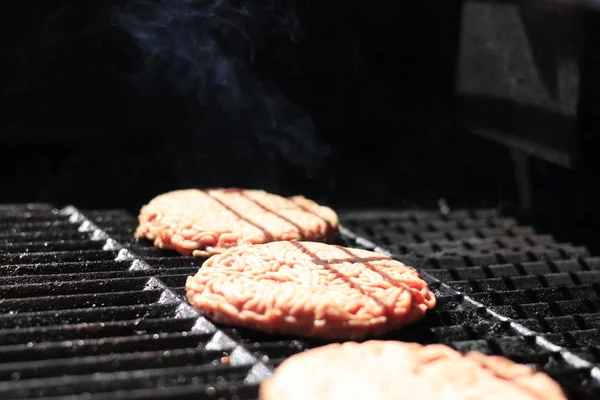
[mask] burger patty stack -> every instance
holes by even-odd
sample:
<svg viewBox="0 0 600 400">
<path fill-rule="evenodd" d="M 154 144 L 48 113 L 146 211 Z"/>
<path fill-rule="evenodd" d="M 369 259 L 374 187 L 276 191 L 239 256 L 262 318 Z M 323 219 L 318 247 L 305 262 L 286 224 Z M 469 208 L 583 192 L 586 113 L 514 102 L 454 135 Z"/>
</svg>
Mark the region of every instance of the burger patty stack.
<svg viewBox="0 0 600 400">
<path fill-rule="evenodd" d="M 219 323 L 251 329 L 271 334 L 283 334 L 340 341 L 372 339 L 421 320 L 436 304 L 436 297 L 415 269 L 380 253 L 334 245 L 341 229 L 335 211 L 302 196 L 285 198 L 261 190 L 228 189 L 182 190 L 166 193 L 155 198 L 141 209 L 136 237 L 152 240 L 156 246 L 186 255 L 209 257 L 195 275 L 187 278 L 186 286 L 187 300 L 207 317 Z M 273 376 L 261 383 L 261 399 L 363 399 L 367 389 L 370 397 L 380 399 L 412 398 L 406 387 L 424 387 L 414 394 L 421 398 L 425 392 L 430 399 L 481 399 L 485 398 L 536 399 L 567 399 L 560 387 L 546 375 L 504 358 L 474 353 L 463 355 L 445 346 L 373 340 L 362 343 L 349 342 L 317 348 L 291 357 L 277 368 Z M 302 372 L 307 379 L 298 379 Z"/>
</svg>

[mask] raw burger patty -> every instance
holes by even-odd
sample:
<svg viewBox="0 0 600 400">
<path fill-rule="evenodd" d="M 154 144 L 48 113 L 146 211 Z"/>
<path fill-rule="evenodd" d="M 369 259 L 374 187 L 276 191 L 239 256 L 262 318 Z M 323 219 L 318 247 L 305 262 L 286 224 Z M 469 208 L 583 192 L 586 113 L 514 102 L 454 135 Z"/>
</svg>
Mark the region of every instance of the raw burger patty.
<svg viewBox="0 0 600 400">
<path fill-rule="evenodd" d="M 427 310 L 435 306 L 436 299 L 416 270 L 386 256 L 373 252 L 313 242 L 273 242 L 266 244 L 240 247 L 228 250 L 207 260 L 196 275 L 186 280 L 187 299 L 207 316 L 218 322 L 273 333 L 336 339 L 358 339 L 396 329 L 422 318 Z"/>
<path fill-rule="evenodd" d="M 488 356 L 474 351 L 464 355 L 444 345 L 423 346 L 419 344 L 393 341 L 369 341 L 361 344 L 350 342 L 319 347 L 293 356 L 284 361 L 275 371 L 273 376 L 262 382 L 260 389 L 260 400 L 361 400 L 370 399 L 385 400 L 410 399 L 443 400 L 567 400 L 565 395 L 558 384 L 547 375 L 499 356 Z"/>
<path fill-rule="evenodd" d="M 283 240 L 296 240 L 327 241 L 335 237 L 339 230 L 338 217 L 334 211 L 302 196 L 286 198 L 259 190 L 234 189 L 212 189 L 202 190 L 194 189 L 174 191 L 159 195 L 142 208 L 139 217 L 139 225 L 135 233 L 135 237 L 153 240 L 155 245 L 161 248 L 172 249 L 184 255 L 205 256 L 220 253 L 229 248 L 245 244 L 257 244 Z"/>
</svg>

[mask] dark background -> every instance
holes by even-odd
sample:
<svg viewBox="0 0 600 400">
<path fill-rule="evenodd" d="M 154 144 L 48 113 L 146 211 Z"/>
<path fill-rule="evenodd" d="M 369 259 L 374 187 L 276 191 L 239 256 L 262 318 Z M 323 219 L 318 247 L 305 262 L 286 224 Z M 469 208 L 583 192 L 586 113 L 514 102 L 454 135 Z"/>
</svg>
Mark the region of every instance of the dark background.
<svg viewBox="0 0 600 400">
<path fill-rule="evenodd" d="M 258 5 L 230 1 L 78 2 L 29 0 L 3 5 L 0 93 L 0 166 L 3 178 L 0 202 L 45 202 L 89 208 L 127 208 L 133 212 L 155 195 L 175 188 L 218 186 L 256 187 L 286 195 L 300 193 L 338 208 L 369 207 L 436 208 L 441 197 L 452 207 L 503 207 L 514 214 L 517 196 L 508 149 L 457 129 L 454 121 L 456 52 L 460 4 L 456 2 L 351 2 L 342 7 L 332 2 L 265 1 Z M 560 237 L 589 245 L 596 243 L 593 226 L 584 226 L 588 216 L 568 211 L 593 200 L 588 180 L 539 160 L 533 166 L 537 195 L 534 209 L 519 216 Z M 314 130 L 305 122 L 312 115 Z"/>
</svg>

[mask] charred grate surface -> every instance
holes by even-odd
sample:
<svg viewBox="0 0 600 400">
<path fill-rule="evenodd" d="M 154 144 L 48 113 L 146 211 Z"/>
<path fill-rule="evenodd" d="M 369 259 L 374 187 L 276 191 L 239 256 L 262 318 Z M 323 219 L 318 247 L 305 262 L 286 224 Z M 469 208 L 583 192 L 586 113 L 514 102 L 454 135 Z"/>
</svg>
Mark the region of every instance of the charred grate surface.
<svg viewBox="0 0 600 400">
<path fill-rule="evenodd" d="M 58 210 L 49 205 L 0 206 L 0 398 L 67 398 L 71 399 L 118 398 L 256 398 L 258 382 L 269 370 L 238 343 L 201 316 L 183 301 L 180 288 L 185 277 L 199 268 L 202 260 L 178 257 L 167 257 L 146 246 L 138 248 L 139 254 L 133 252 L 129 216 L 108 212 L 102 213 L 102 227 L 94 223 L 98 213 L 91 213 L 92 220 L 73 207 Z M 147 262 L 159 259 L 151 268 Z"/>
<path fill-rule="evenodd" d="M 496 210 L 459 210 L 454 212 L 416 211 L 347 212 L 343 214 L 344 226 L 370 245 L 387 249 L 393 256 L 420 269 L 432 286 L 446 287 L 448 293 L 454 292 L 457 299 L 467 300 L 471 305 L 463 315 L 443 318 L 450 324 L 464 323 L 458 331 L 463 336 L 481 322 L 471 319 L 473 309 L 480 315 L 491 315 L 500 318 L 501 322 L 492 324 L 488 330 L 477 334 L 490 337 L 495 342 L 508 336 L 518 338 L 513 349 L 516 354 L 507 354 L 510 359 L 531 364 L 546 371 L 564 386 L 572 398 L 599 397 L 600 337 L 600 258 L 592 257 L 585 248 L 557 242 L 549 235 L 540 235 L 532 227 L 518 225 L 514 218 L 502 217 Z M 557 367 L 556 358 L 561 358 L 569 367 Z M 578 374 L 562 373 L 577 370 Z"/>
<path fill-rule="evenodd" d="M 202 259 L 181 256 L 132 239 L 137 218 L 121 211 L 79 211 L 73 208 L 58 210 L 49 205 L 0 206 L 0 344 L 0 398 L 195 398 L 256 399 L 258 382 L 288 356 L 326 342 L 274 336 L 211 324 L 186 304 L 184 297 L 185 279 L 202 265 Z M 546 371 L 563 385 L 572 398 L 599 398 L 594 368 L 600 358 L 597 346 L 600 302 L 597 295 L 594 261 L 583 249 L 554 241 L 489 210 L 442 215 L 434 212 L 350 213 L 341 216 L 347 230 L 342 239 L 344 245 L 392 252 L 402 260 L 420 267 L 440 300 L 438 306 L 420 323 L 386 338 L 427 343 L 446 343 L 462 351 L 474 350 L 501 355 Z"/>
</svg>

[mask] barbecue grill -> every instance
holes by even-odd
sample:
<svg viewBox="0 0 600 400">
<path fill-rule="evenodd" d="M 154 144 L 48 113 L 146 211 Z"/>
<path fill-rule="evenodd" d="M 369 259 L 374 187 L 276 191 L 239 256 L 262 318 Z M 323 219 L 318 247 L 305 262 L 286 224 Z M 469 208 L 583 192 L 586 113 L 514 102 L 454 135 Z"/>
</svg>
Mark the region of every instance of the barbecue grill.
<svg viewBox="0 0 600 400">
<path fill-rule="evenodd" d="M 597 1 L 544 2 L 479 1 L 441 2 L 433 9 L 428 2 L 347 3 L 273 0 L 236 2 L 115 0 L 92 3 L 34 0 L 12 4 L 4 11 L 2 64 L 8 72 L 0 76 L 0 169 L 3 175 L 0 197 L 0 399 L 257 399 L 259 385 L 286 357 L 328 342 L 289 336 L 276 336 L 214 323 L 197 312 L 185 299 L 184 280 L 200 268 L 205 259 L 182 256 L 133 237 L 140 206 L 159 194 L 182 187 L 256 187 L 283 196 L 301 194 L 341 212 L 341 244 L 385 253 L 419 269 L 439 300 L 421 322 L 384 336 L 388 339 L 447 344 L 459 350 L 501 355 L 549 373 L 573 399 L 600 399 L 600 215 L 590 205 L 600 202 L 595 190 L 598 180 L 598 32 Z"/>
<path fill-rule="evenodd" d="M 89 399 L 116 398 L 138 399 L 177 398 L 256 399 L 259 382 L 287 357 L 327 342 L 269 335 L 212 323 L 185 302 L 184 281 L 200 267 L 204 259 L 181 256 L 132 238 L 138 220 L 127 211 L 80 210 L 71 206 L 59 209 L 47 204 L 1 205 L 0 210 L 0 398 Z M 349 211 L 342 213 L 342 244 L 387 253 L 418 267 L 438 298 L 438 304 L 422 322 L 385 337 L 423 343 L 445 343 L 463 352 L 472 350 L 502 355 L 545 371 L 559 382 L 573 399 L 597 398 L 600 394 L 600 258 L 592 257 L 585 248 L 561 243 L 490 209 L 458 211 Z"/>
</svg>

